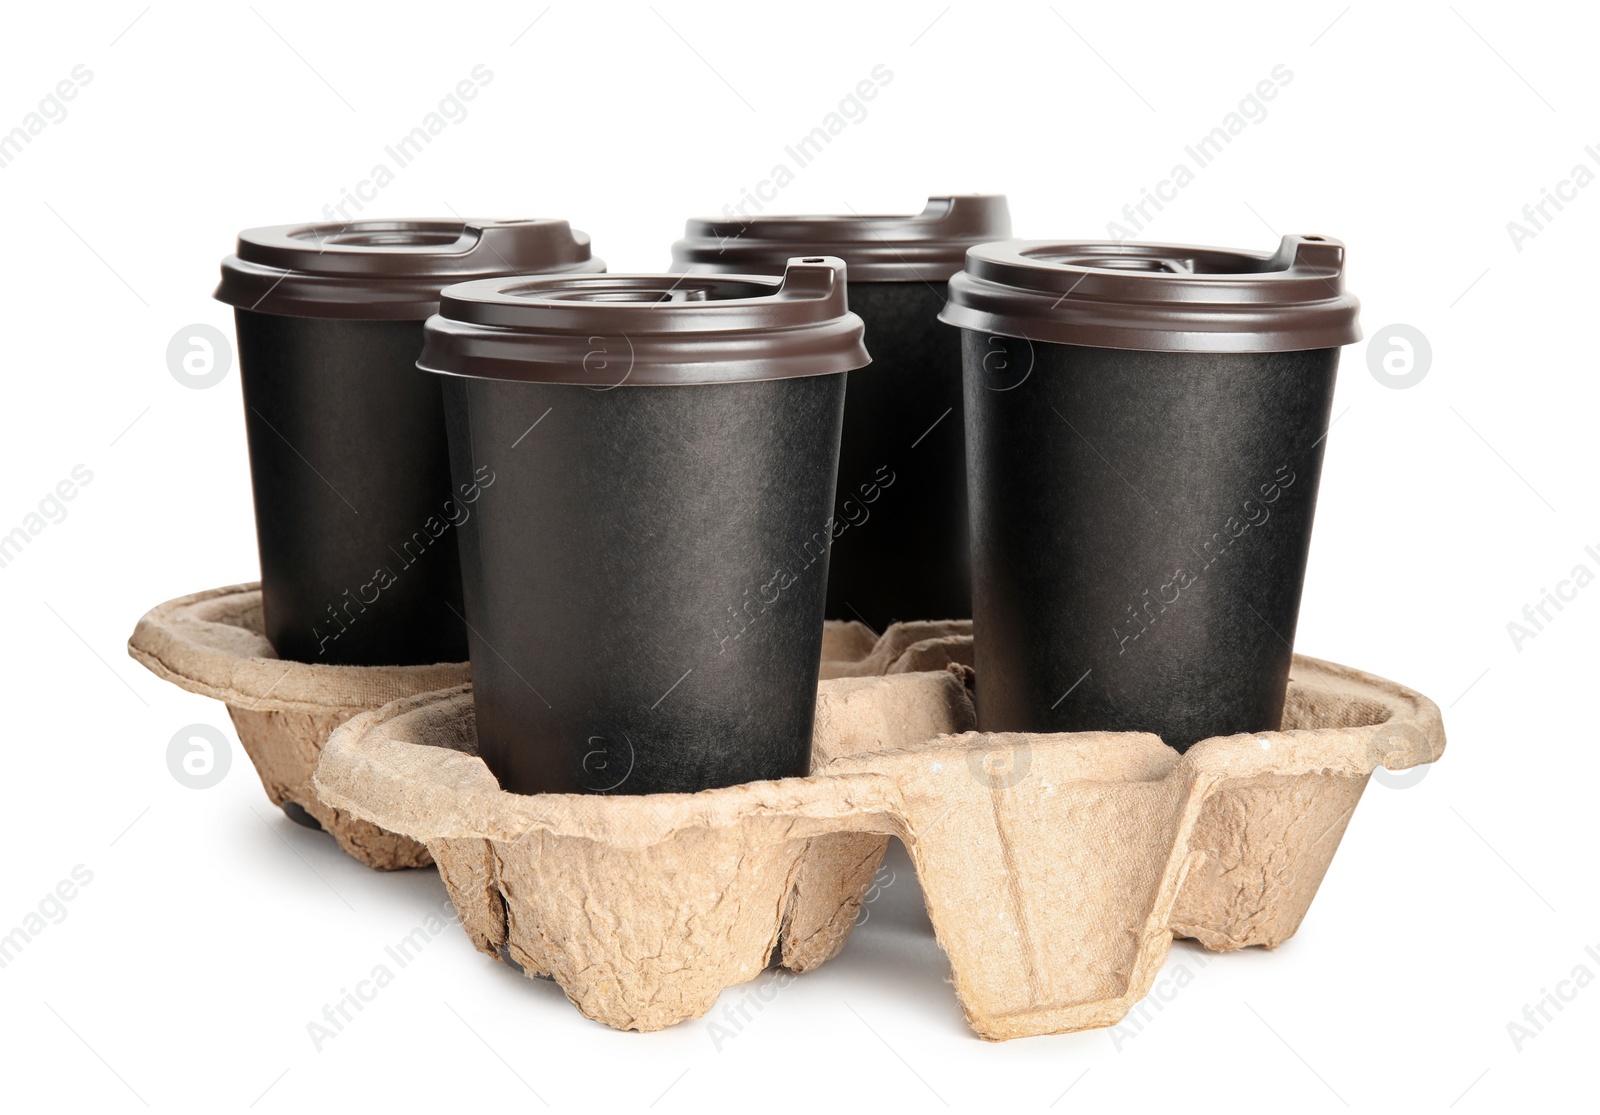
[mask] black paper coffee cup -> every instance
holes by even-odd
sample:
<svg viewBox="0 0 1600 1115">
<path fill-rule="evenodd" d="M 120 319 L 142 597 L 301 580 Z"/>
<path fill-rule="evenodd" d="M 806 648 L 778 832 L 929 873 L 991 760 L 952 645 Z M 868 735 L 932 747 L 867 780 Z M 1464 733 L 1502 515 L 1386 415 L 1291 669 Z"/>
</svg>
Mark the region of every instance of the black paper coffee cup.
<svg viewBox="0 0 1600 1115">
<path fill-rule="evenodd" d="M 1359 339 L 1358 302 L 1342 288 L 1343 245 L 1318 237 L 1287 237 L 1275 256 L 1165 245 L 1010 241 L 972 249 L 942 319 L 962 328 L 975 584 L 974 621 L 978 724 L 983 731 L 1150 731 L 1180 750 L 1211 736 L 1276 729 L 1281 722 L 1340 346 Z"/>
<path fill-rule="evenodd" d="M 483 492 L 460 534 L 479 753 L 507 791 L 635 794 L 690 791 L 808 773 L 846 371 L 866 365 L 860 320 L 847 310 L 842 262 L 816 257 L 793 262 L 782 280 L 754 276 L 613 275 L 468 283 L 444 291 L 440 314 L 428 321 L 421 368 L 444 375 L 455 482 Z"/>
<path fill-rule="evenodd" d="M 967 248 L 1010 235 L 1006 198 L 995 195 L 936 196 L 916 215 L 741 216 L 688 220 L 685 237 L 673 246 L 673 269 L 704 273 L 780 273 L 789 257 L 811 253 L 840 257 L 848 265 L 851 309 L 863 319 L 873 364 L 869 371 L 849 377 L 834 512 L 841 529 L 832 546 L 826 609 L 829 619 L 861 620 L 879 632 L 895 621 L 970 617 L 971 590 L 959 334 L 936 322 L 946 300 L 948 278 L 961 268 Z"/>
<path fill-rule="evenodd" d="M 453 488 L 438 380 L 416 369 L 424 319 L 437 309 L 439 289 L 460 280 L 504 274 L 603 270 L 603 264 L 590 256 L 588 238 L 561 221 L 406 220 L 267 227 L 241 232 L 236 255 L 224 260 L 217 297 L 235 308 L 262 581 L 265 633 L 280 657 L 307 662 L 348 665 L 406 665 L 465 660 L 467 652 L 456 535 L 473 510 L 466 494 Z"/>
</svg>

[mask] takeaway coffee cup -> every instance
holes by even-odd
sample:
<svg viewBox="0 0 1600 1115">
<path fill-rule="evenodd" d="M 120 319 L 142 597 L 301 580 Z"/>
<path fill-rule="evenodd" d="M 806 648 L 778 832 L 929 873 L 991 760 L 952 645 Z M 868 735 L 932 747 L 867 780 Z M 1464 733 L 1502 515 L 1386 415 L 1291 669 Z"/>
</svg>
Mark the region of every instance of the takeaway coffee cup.
<svg viewBox="0 0 1600 1115">
<path fill-rule="evenodd" d="M 1320 236 L 1288 236 L 1273 256 L 1206 248 L 1100 242 L 1007 241 L 972 249 L 941 319 L 962 329 L 975 585 L 974 621 L 978 724 L 982 731 L 1149 730 L 1180 751 L 1208 736 L 1275 729 L 1280 725 L 1340 346 L 1359 340 L 1358 301 L 1343 290 L 1343 245 Z"/>
<path fill-rule="evenodd" d="M 280 657 L 306 662 L 353 665 L 411 665 L 464 660 L 467 656 L 456 534 L 472 514 L 476 491 L 452 488 L 439 382 L 416 368 L 424 319 L 436 311 L 441 287 L 467 279 L 517 273 L 601 271 L 585 236 L 562 221 L 367 220 L 344 224 L 283 225 L 242 231 L 235 254 L 224 260 L 217 298 L 235 308 L 262 582 L 265 634 Z"/>
<path fill-rule="evenodd" d="M 851 308 L 864 320 L 872 370 L 849 378 L 834 516 L 836 534 L 828 577 L 827 617 L 863 621 L 878 631 L 897 620 L 968 618 L 971 614 L 971 575 L 969 558 L 959 336 L 937 324 L 949 277 L 960 269 L 967 248 L 1010 235 L 1006 198 L 994 195 L 932 197 L 921 214 L 898 216 L 773 216 L 688 220 L 685 237 L 673 246 L 673 269 L 714 273 L 779 273 L 794 255 L 821 254 L 843 258 L 849 267 Z"/>
<path fill-rule="evenodd" d="M 791 262 L 784 276 L 597 275 L 471 282 L 444 290 L 439 314 L 428 321 L 420 368 L 443 375 L 455 482 L 484 491 L 460 533 L 479 753 L 509 792 L 682 793 L 808 773 L 846 371 L 867 365 L 861 320 L 847 310 L 843 262 L 813 256 Z"/>
</svg>

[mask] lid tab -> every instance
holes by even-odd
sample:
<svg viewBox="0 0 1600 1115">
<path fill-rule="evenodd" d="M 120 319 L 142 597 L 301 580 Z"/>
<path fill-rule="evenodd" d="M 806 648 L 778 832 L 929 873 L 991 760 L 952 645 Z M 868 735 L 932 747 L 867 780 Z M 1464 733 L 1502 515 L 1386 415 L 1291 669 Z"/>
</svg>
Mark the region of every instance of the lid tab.
<svg viewBox="0 0 1600 1115">
<path fill-rule="evenodd" d="M 846 264 L 837 258 L 816 256 L 790 259 L 786 265 L 776 297 L 798 298 L 837 299 L 842 307 L 846 303 L 845 282 Z"/>
</svg>

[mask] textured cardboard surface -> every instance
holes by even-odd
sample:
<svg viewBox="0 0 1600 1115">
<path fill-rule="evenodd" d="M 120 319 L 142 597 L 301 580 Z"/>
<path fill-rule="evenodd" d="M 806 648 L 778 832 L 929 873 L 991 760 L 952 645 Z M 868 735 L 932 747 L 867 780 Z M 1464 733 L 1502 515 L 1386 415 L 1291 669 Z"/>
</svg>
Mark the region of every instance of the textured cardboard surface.
<svg viewBox="0 0 1600 1115">
<path fill-rule="evenodd" d="M 917 672 L 938 658 L 930 641 L 962 656 L 960 625 L 888 633 L 869 649 L 861 631 L 831 627 L 824 651 L 837 670 L 853 651 L 895 673 L 824 681 L 818 694 L 813 775 L 690 794 L 615 797 L 506 794 L 476 755 L 471 695 L 465 687 L 407 698 L 349 720 L 326 745 L 314 784 L 324 800 L 343 812 L 424 843 L 436 859 L 470 938 L 492 956 L 503 948 L 530 974 L 550 974 L 585 1015 L 620 1029 L 653 1030 L 705 1013 L 723 989 L 759 974 L 777 946 L 785 967 L 808 971 L 840 950 L 889 835 L 899 836 L 911 855 L 963 1009 L 976 1033 L 993 1040 L 1114 1024 L 1148 991 L 1176 933 L 1218 948 L 1278 944 L 1299 926 L 1371 770 L 1433 761 L 1445 746 L 1438 708 L 1420 694 L 1361 672 L 1307 658 L 1294 659 L 1284 731 L 1204 740 L 1181 756 L 1147 733 L 975 734 L 966 665 Z"/>
<path fill-rule="evenodd" d="M 396 667 L 328 666 L 278 660 L 264 633 L 259 585 L 245 584 L 201 592 L 162 604 L 141 618 L 129 642 L 129 655 L 160 677 L 184 689 L 224 702 L 267 794 L 275 805 L 295 804 L 316 820 L 351 856 L 376 869 L 428 866 L 430 856 L 421 843 L 385 830 L 322 802 L 311 787 L 311 777 L 329 734 L 353 715 L 415 694 L 462 684 L 470 676 L 467 663 Z"/>
<path fill-rule="evenodd" d="M 825 626 L 820 677 L 825 680 L 943 669 L 949 663 L 972 666 L 973 656 L 970 620 L 904 622 L 891 625 L 880 638 L 859 621 L 831 621 Z"/>
</svg>

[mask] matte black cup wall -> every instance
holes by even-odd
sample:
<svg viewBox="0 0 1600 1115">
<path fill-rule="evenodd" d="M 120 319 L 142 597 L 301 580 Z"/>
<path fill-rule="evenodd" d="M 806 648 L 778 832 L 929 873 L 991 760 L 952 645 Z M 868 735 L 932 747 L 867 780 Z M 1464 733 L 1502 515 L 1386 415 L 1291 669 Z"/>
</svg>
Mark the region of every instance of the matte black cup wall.
<svg viewBox="0 0 1600 1115">
<path fill-rule="evenodd" d="M 590 255 L 588 237 L 558 220 L 510 221 L 411 220 L 275 226 L 240 233 L 237 254 L 224 260 L 217 297 L 235 308 L 262 579 L 265 633 L 281 658 L 327 664 L 404 665 L 464 660 L 467 655 L 456 531 L 471 516 L 474 492 L 452 488 L 439 384 L 414 366 L 422 345 L 422 321 L 437 309 L 440 287 L 466 279 L 506 274 L 604 270 Z"/>
<path fill-rule="evenodd" d="M 1343 245 L 1318 237 L 1286 237 L 1275 256 L 1165 245 L 1013 241 L 974 248 L 952 285 L 944 321 L 962 327 L 975 579 L 974 614 L 978 723 L 982 731 L 1152 731 L 1179 750 L 1209 736 L 1276 729 L 1281 721 L 1340 345 L 1359 340 L 1357 299 L 1343 291 Z"/>
<path fill-rule="evenodd" d="M 860 319 L 847 310 L 844 264 L 835 259 L 795 260 L 783 278 L 618 275 L 467 283 L 444 291 L 440 314 L 428 321 L 421 368 L 444 374 L 454 479 L 486 488 L 461 534 L 479 753 L 506 789 L 515 792 L 682 793 L 807 773 L 819 666 L 831 512 L 847 371 L 867 364 Z"/>
<path fill-rule="evenodd" d="M 949 277 L 960 269 L 967 247 L 1010 235 L 1008 208 L 1002 195 L 932 197 L 920 215 L 777 216 L 688 220 L 685 238 L 673 246 L 673 269 L 702 273 L 781 273 L 790 256 L 814 254 L 842 257 L 848 265 L 851 309 L 863 319 L 874 366 L 848 380 L 826 610 L 828 618 L 864 621 L 878 631 L 897 620 L 966 618 L 972 615 L 959 335 L 937 324 Z"/>
</svg>

